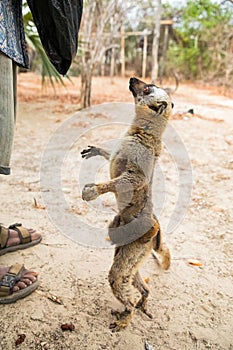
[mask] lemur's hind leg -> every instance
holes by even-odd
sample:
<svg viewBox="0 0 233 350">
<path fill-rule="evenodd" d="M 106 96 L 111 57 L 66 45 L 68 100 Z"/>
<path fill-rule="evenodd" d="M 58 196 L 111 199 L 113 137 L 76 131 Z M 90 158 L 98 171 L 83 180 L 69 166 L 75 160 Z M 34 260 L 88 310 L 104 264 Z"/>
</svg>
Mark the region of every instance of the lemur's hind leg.
<svg viewBox="0 0 233 350">
<path fill-rule="evenodd" d="M 111 268 L 109 272 L 108 279 L 113 293 L 118 300 L 125 306 L 125 310 L 122 312 L 115 311 L 111 313 L 117 317 L 117 321 L 110 324 L 110 328 L 113 332 L 117 332 L 126 327 L 130 322 L 132 318 L 135 306 L 140 299 L 141 295 L 138 290 L 134 287 L 132 283 L 133 277 L 133 272 L 135 268 L 136 260 L 133 255 L 133 246 L 131 252 L 131 244 L 124 246 L 116 248 L 115 253 L 114 260 Z M 124 257 L 126 257 L 126 262 Z"/>
<path fill-rule="evenodd" d="M 140 266 L 150 254 L 153 248 L 153 238 L 157 233 L 158 227 L 156 223 L 149 231 L 140 238 L 129 244 L 122 246 L 116 248 L 112 267 L 111 267 L 108 278 L 112 291 L 115 296 L 125 307 L 125 311 L 122 313 L 117 313 L 118 320 L 111 324 L 110 327 L 113 331 L 118 331 L 128 325 L 133 315 L 133 313 L 136 307 L 141 308 L 149 316 L 145 308 L 146 300 L 149 293 L 148 287 L 144 285 L 142 280 L 139 277 L 138 270 Z"/>
<path fill-rule="evenodd" d="M 144 313 L 150 318 L 152 319 L 154 317 L 147 311 L 146 306 L 147 300 L 149 293 L 149 289 L 148 287 L 141 277 L 139 273 L 140 272 L 136 272 L 135 277 L 134 275 L 133 281 L 132 283 L 135 288 L 140 292 L 141 296 L 141 297 L 135 306 L 135 307 L 139 309 Z M 127 308 L 122 312 L 120 312 L 116 310 L 111 310 L 111 314 L 115 316 L 116 316 L 117 320 L 119 320 L 128 316 Z"/>
<path fill-rule="evenodd" d="M 106 159 L 109 160 L 110 156 L 110 152 L 102 148 L 100 148 L 93 146 L 88 146 L 88 148 L 81 151 L 81 157 L 87 159 L 96 156 L 102 156 Z"/>
<path fill-rule="evenodd" d="M 143 280 L 139 273 L 140 272 L 136 272 L 135 277 L 134 275 L 133 285 L 138 289 L 141 294 L 141 298 L 138 302 L 136 306 L 136 308 L 140 309 L 143 313 L 145 313 L 148 317 L 152 319 L 153 317 L 147 310 L 146 305 L 149 294 L 149 289 L 147 285 Z"/>
<path fill-rule="evenodd" d="M 169 248 L 167 247 L 165 243 L 162 242 L 162 234 L 161 229 L 160 227 L 157 236 L 154 237 L 154 244 L 152 254 L 157 261 L 161 267 L 162 269 L 167 270 L 169 269 L 171 262 L 171 257 Z M 158 220 L 154 217 L 157 221 L 158 223 Z"/>
</svg>

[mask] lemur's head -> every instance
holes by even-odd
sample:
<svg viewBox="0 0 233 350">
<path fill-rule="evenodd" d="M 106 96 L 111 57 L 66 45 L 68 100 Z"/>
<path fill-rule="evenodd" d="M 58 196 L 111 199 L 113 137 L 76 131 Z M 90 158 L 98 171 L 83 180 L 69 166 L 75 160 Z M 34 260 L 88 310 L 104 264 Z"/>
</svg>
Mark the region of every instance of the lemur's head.
<svg viewBox="0 0 233 350">
<path fill-rule="evenodd" d="M 133 95 L 135 100 L 136 107 L 141 106 L 150 110 L 154 112 L 155 116 L 159 116 L 162 115 L 169 118 L 173 105 L 169 96 L 166 91 L 152 84 L 148 84 L 134 77 L 131 77 L 129 83 L 129 88 Z"/>
</svg>

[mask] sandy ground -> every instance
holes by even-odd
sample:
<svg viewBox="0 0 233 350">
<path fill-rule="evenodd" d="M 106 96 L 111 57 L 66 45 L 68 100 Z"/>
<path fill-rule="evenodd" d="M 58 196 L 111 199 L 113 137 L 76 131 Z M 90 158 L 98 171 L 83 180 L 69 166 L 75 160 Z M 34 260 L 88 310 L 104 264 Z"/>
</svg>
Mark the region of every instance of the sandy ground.
<svg viewBox="0 0 233 350">
<path fill-rule="evenodd" d="M 16 261 L 40 272 L 40 287 L 35 293 L 15 304 L 0 307 L 0 349 L 15 349 L 15 342 L 19 334 L 26 334 L 25 340 L 17 349 L 77 350 L 90 349 L 144 350 L 146 340 L 154 350 L 201 350 L 205 349 L 224 350 L 233 350 L 233 296 L 232 271 L 233 237 L 232 175 L 233 167 L 233 99 L 219 95 L 215 91 L 183 84 L 173 97 L 175 118 L 170 123 L 172 132 L 165 135 L 165 146 L 157 169 L 155 195 L 155 210 L 165 231 L 176 206 L 179 190 L 187 201 L 191 183 L 192 194 L 189 204 L 182 202 L 177 212 L 179 222 L 164 237 L 172 252 L 172 265 L 168 272 L 161 271 L 152 256 L 146 263 L 142 270 L 143 277 L 149 277 L 151 292 L 148 304 L 153 316 L 153 321 L 137 311 L 129 328 L 119 333 L 111 333 L 108 327 L 113 318 L 109 310 L 123 308 L 112 295 L 107 279 L 108 271 L 112 261 L 113 249 L 106 240 L 108 223 L 115 213 L 115 200 L 110 194 L 88 205 L 81 200 L 79 189 L 93 178 L 97 181 L 108 178 L 107 164 L 99 160 L 82 162 L 79 152 L 89 144 L 111 145 L 127 127 L 133 114 L 132 99 L 129 92 L 127 79 L 116 79 L 113 85 L 108 78 L 95 78 L 93 86 L 93 103 L 116 102 L 109 105 L 102 105 L 85 112 L 74 114 L 78 109 L 80 85 L 78 78 L 65 89 L 57 90 L 56 96 L 50 91 L 40 91 L 40 79 L 31 74 L 21 74 L 19 78 L 19 106 L 14 151 L 12 158 L 12 176 L 1 178 L 1 222 L 8 224 L 21 221 L 25 226 L 37 228 L 43 234 L 43 242 L 38 246 L 1 257 L 1 264 L 10 265 Z M 75 327 L 74 331 L 63 332 L 60 325 L 71 322 Z M 198 259 L 203 266 L 191 266 L 188 259 Z M 62 167 L 56 168 L 56 162 L 65 150 Z M 181 114 L 193 107 L 196 116 Z M 62 304 L 49 300 L 51 296 L 58 297 Z M 176 151 L 182 145 L 181 157 L 176 158 Z M 55 143 L 46 148 L 49 140 L 55 136 Z M 61 169 L 60 183 L 55 181 Z M 185 185 L 180 184 L 188 173 Z M 185 209 L 185 219 L 180 222 Z"/>
</svg>

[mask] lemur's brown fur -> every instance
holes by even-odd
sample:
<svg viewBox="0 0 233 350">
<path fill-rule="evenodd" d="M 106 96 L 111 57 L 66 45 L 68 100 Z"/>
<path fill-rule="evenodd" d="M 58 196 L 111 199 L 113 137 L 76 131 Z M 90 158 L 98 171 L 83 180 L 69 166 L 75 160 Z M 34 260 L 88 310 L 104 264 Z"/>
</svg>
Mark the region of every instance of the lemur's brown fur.
<svg viewBox="0 0 233 350">
<path fill-rule="evenodd" d="M 82 151 L 83 158 L 89 158 L 97 155 L 101 155 L 110 160 L 110 174 L 111 180 L 105 183 L 95 184 L 88 184 L 83 188 L 82 198 L 87 201 L 95 199 L 100 195 L 109 192 L 115 193 L 118 209 L 118 213 L 109 227 L 109 235 L 112 242 L 116 245 L 113 263 L 109 273 L 108 279 L 114 295 L 126 307 L 123 312 L 114 312 L 118 319 L 109 326 L 114 331 L 118 331 L 128 325 L 136 307 L 152 318 L 146 307 L 146 303 L 149 292 L 148 286 L 142 279 L 138 270 L 141 265 L 152 252 L 159 255 L 162 268 L 168 269 L 170 265 L 170 251 L 162 241 L 160 225 L 156 217 L 153 213 L 152 192 L 152 181 L 155 162 L 161 153 L 162 134 L 166 127 L 173 106 L 169 96 L 165 91 L 151 84 L 147 84 L 135 78 L 131 78 L 129 87 L 135 99 L 135 117 L 128 131 L 122 139 L 118 148 L 111 154 L 105 150 L 91 146 L 87 149 Z"/>
</svg>

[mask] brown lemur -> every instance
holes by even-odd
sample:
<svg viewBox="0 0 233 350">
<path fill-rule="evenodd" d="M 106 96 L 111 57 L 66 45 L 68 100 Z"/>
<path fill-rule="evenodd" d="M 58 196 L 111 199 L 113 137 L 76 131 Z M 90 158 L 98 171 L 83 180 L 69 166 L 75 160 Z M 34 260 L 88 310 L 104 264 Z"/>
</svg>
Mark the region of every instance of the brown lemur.
<svg viewBox="0 0 233 350">
<path fill-rule="evenodd" d="M 138 308 L 152 319 L 152 315 L 146 310 L 146 304 L 149 293 L 148 285 L 144 282 L 139 273 L 139 268 L 152 251 L 157 256 L 163 269 L 168 269 L 170 265 L 170 251 L 163 242 L 159 223 L 153 212 L 152 189 L 152 182 L 155 163 L 161 153 L 162 135 L 170 117 L 173 105 L 166 91 L 152 84 L 147 84 L 135 78 L 131 78 L 129 82 L 129 88 L 135 98 L 135 116 L 129 129 L 121 140 L 118 147 L 111 153 L 103 149 L 91 146 L 81 152 L 83 158 L 88 158 L 99 155 L 110 160 L 110 181 L 103 183 L 85 185 L 82 194 L 83 200 L 90 201 L 107 192 L 114 192 L 117 202 L 118 212 L 109 226 L 109 236 L 115 247 L 114 259 L 108 277 L 109 283 L 116 298 L 123 303 L 126 309 L 122 312 L 116 312 L 112 313 L 117 317 L 116 321 L 110 324 L 111 331 L 119 331 L 128 325 L 136 308 Z"/>
</svg>

